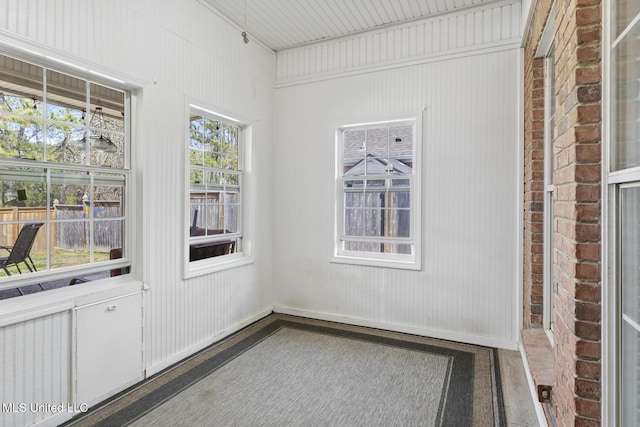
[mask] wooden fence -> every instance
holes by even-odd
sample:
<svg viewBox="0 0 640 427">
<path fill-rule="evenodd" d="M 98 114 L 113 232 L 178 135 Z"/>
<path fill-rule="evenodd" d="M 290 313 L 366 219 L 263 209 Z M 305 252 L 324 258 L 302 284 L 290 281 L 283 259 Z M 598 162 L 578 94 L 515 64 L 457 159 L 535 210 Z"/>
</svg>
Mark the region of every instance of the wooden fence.
<svg viewBox="0 0 640 427">
<path fill-rule="evenodd" d="M 11 246 L 15 241 L 23 224 L 27 222 L 45 222 L 48 214 L 54 221 L 50 222 L 51 231 L 50 236 L 50 247 L 59 249 L 72 250 L 87 250 L 89 246 L 89 232 L 90 222 L 86 221 L 89 216 L 89 207 L 82 205 L 57 205 L 49 209 L 39 207 L 35 208 L 27 207 L 0 208 L 0 245 Z M 122 247 L 123 226 L 121 220 L 100 220 L 100 218 L 121 217 L 121 207 L 119 202 L 102 201 L 94 203 L 94 250 L 99 251 L 107 251 L 115 247 Z M 37 235 L 32 250 L 37 252 L 46 250 L 46 234 L 44 226 Z M 55 220 L 68 220 L 63 222 L 56 222 Z"/>
</svg>

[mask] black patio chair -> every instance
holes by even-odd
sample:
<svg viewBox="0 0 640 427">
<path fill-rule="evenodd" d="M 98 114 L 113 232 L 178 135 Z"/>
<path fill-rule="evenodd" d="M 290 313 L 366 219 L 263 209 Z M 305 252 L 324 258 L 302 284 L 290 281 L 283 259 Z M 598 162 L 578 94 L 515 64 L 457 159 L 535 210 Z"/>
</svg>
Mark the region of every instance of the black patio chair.
<svg viewBox="0 0 640 427">
<path fill-rule="evenodd" d="M 36 237 L 38 231 L 43 224 L 44 223 L 31 223 L 23 226 L 13 246 L 0 246 L 0 249 L 3 249 L 10 253 L 5 257 L 0 257 L 0 267 L 4 270 L 7 275 L 11 275 L 8 269 L 9 266 L 15 266 L 20 274 L 23 274 L 19 267 L 19 263 L 24 263 L 31 272 L 38 271 L 30 256 L 30 252 Z"/>
</svg>

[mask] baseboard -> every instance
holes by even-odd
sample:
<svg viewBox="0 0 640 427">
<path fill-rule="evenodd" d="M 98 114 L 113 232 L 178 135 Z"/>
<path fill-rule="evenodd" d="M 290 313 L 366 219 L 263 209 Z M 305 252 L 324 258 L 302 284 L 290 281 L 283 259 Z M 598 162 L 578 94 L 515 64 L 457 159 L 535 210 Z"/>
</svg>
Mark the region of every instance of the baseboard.
<svg viewBox="0 0 640 427">
<path fill-rule="evenodd" d="M 489 347 L 506 349 L 511 350 L 518 350 L 518 343 L 509 341 L 452 332 L 412 326 L 389 323 L 340 315 L 304 310 L 281 306 L 274 306 L 274 312 L 278 313 L 329 321 L 381 329 L 397 332 L 406 333 L 422 336 L 459 342 Z"/>
<path fill-rule="evenodd" d="M 199 351 L 225 338 L 251 324 L 267 316 L 273 312 L 273 309 L 269 308 L 233 326 L 233 327 L 216 334 L 201 342 L 196 345 L 184 350 L 170 358 L 146 368 L 146 378 L 147 378 L 177 363 Z"/>
</svg>

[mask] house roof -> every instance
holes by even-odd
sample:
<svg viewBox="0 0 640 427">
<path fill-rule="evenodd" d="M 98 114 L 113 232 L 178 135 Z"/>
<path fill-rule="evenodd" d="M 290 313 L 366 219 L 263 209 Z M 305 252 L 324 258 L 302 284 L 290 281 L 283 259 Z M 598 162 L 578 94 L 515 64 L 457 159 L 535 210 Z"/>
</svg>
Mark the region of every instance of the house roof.
<svg viewBox="0 0 640 427">
<path fill-rule="evenodd" d="M 370 155 L 365 159 L 361 160 L 344 172 L 344 176 L 358 176 L 373 175 L 396 174 L 402 174 L 407 175 L 412 173 L 412 167 L 397 159 L 393 158 L 387 159 L 375 157 Z"/>
</svg>

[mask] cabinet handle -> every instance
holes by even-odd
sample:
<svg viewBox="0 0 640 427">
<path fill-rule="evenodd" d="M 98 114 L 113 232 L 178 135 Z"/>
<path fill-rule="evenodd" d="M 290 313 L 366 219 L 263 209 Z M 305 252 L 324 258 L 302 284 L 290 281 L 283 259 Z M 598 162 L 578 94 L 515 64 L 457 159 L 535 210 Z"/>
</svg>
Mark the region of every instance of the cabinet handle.
<svg viewBox="0 0 640 427">
<path fill-rule="evenodd" d="M 117 305 L 115 304 L 111 305 L 110 304 L 107 308 L 107 311 L 115 311 L 117 309 Z"/>
</svg>

